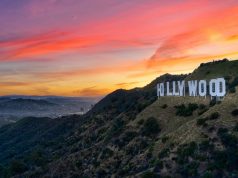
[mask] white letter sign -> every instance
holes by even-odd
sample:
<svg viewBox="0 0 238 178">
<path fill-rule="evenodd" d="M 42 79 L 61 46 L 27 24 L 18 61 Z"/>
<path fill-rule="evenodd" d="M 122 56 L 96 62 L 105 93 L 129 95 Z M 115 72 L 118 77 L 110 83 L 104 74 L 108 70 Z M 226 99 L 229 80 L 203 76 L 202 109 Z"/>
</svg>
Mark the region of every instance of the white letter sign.
<svg viewBox="0 0 238 178">
<path fill-rule="evenodd" d="M 205 97 L 209 94 L 212 97 L 224 97 L 226 94 L 226 83 L 224 78 L 218 78 L 216 79 L 212 79 L 208 82 L 205 80 L 198 80 L 184 81 L 172 81 L 172 86 L 170 86 L 170 82 L 166 82 L 166 88 L 164 83 L 158 83 L 157 86 L 157 95 L 158 97 L 169 96 L 185 96 L 186 92 L 185 89 L 188 88 L 187 94 L 188 92 L 189 96 L 196 96 Z M 206 90 L 209 88 L 209 91 Z M 209 86 L 207 85 L 208 83 L 209 85 Z"/>
</svg>

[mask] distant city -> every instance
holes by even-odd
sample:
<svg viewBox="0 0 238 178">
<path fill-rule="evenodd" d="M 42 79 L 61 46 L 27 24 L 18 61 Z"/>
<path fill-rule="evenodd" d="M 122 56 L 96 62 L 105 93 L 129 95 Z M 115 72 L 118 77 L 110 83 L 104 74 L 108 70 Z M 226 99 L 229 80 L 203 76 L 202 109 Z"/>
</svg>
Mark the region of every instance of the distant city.
<svg viewBox="0 0 238 178">
<path fill-rule="evenodd" d="M 53 118 L 60 117 L 65 115 L 69 115 L 76 114 L 81 115 L 89 111 L 93 106 L 100 98 L 80 97 L 72 97 L 50 96 L 31 96 L 15 95 L 10 96 L 0 96 L 0 126 L 6 124 L 15 122 L 20 119 L 26 117 L 34 116 L 35 117 L 48 117 Z"/>
</svg>

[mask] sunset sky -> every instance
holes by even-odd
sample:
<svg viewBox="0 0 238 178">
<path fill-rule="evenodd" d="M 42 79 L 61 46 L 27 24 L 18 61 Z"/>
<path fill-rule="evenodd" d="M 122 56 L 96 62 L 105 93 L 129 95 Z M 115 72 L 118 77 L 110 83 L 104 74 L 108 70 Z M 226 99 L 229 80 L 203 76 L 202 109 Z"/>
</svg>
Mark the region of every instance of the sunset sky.
<svg viewBox="0 0 238 178">
<path fill-rule="evenodd" d="M 144 86 L 160 75 L 166 73 L 180 74 L 190 72 L 202 62 L 210 61 L 216 59 L 228 58 L 232 60 L 238 59 L 238 0 L 192 0 L 188 1 L 182 0 L 78 0 L 0 0 L 0 95 L 22 94 L 27 95 L 52 95 L 75 96 L 101 96 L 119 88 L 127 89 Z"/>
</svg>

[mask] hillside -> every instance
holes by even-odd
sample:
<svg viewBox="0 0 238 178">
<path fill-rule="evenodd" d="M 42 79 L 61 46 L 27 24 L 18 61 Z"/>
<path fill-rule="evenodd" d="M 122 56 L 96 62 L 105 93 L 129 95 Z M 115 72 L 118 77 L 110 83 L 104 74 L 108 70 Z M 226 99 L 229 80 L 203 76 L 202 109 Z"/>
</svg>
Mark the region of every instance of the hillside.
<svg viewBox="0 0 238 178">
<path fill-rule="evenodd" d="M 26 118 L 15 123 L 0 128 L 0 176 L 5 177 L 110 177 L 230 177 L 238 177 L 238 98 L 237 90 L 238 72 L 238 61 L 230 61 L 225 60 L 201 65 L 192 73 L 188 75 L 174 75 L 166 74 L 159 77 L 143 88 L 137 88 L 130 90 L 117 90 L 105 97 L 92 108 L 86 115 L 80 116 L 75 115 L 52 120 L 48 118 Z M 183 80 L 219 77 L 226 77 L 228 88 L 228 95 L 220 102 L 210 101 L 209 97 L 205 98 L 183 97 L 166 97 L 157 99 L 155 87 L 158 82 L 177 80 Z"/>
<path fill-rule="evenodd" d="M 191 80 L 196 79 L 196 80 L 205 79 L 209 79 L 219 77 L 232 78 L 234 79 L 237 75 L 238 62 L 236 60 L 234 61 L 229 61 L 226 59 L 222 59 L 224 60 L 210 62 L 208 63 L 203 63 L 196 69 L 195 69 L 193 73 L 186 78 L 187 80 Z"/>
</svg>

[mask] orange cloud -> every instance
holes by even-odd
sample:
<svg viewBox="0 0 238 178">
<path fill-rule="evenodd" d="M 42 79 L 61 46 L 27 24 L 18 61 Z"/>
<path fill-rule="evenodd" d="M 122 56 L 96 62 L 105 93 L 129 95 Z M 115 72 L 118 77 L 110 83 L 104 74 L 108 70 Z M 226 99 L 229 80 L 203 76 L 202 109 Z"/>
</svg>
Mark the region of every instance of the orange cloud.
<svg viewBox="0 0 238 178">
<path fill-rule="evenodd" d="M 22 86 L 26 86 L 30 85 L 30 83 L 24 82 L 0 82 L 0 87 L 11 87 Z"/>
<path fill-rule="evenodd" d="M 0 41 L 0 47 L 5 48 L 19 47 L 24 46 L 28 46 L 37 44 L 50 42 L 51 40 L 61 38 L 65 36 L 66 35 L 71 34 L 67 32 L 54 31 L 56 32 L 51 32 L 40 34 L 30 36 L 26 37 L 21 37 L 13 39 Z"/>
<path fill-rule="evenodd" d="M 126 87 L 140 83 L 138 82 L 121 82 L 123 83 L 120 83 L 114 84 L 118 87 Z"/>
<path fill-rule="evenodd" d="M 86 47 L 97 44 L 102 43 L 103 39 L 100 37 L 72 37 L 68 38 L 64 37 L 62 39 L 62 35 L 60 32 L 59 34 L 55 34 L 52 36 L 46 34 L 42 36 L 45 38 L 38 37 L 34 37 L 30 39 L 26 39 L 14 41 L 6 42 L 2 43 L 1 45 L 6 48 L 13 48 L 14 46 L 18 46 L 17 50 L 16 48 L 8 50 L 7 51 L 2 57 L 0 57 L 0 61 L 7 60 L 7 61 L 12 60 L 21 60 L 22 58 L 31 57 L 35 57 L 41 55 L 50 53 L 63 51 L 68 50 L 73 50 Z"/>
<path fill-rule="evenodd" d="M 73 91 L 73 93 L 77 95 L 78 96 L 100 96 L 105 95 L 110 92 L 111 92 L 111 89 L 105 88 L 99 88 L 96 86 L 93 86 L 89 87 Z"/>
<path fill-rule="evenodd" d="M 235 20 L 238 16 L 235 12 L 237 12 L 238 8 L 236 5 L 236 7 L 232 7 L 220 12 L 208 15 L 207 14 L 203 14 L 197 17 L 192 18 L 191 20 L 187 21 L 186 25 L 190 26 L 189 31 L 184 33 L 180 33 L 164 40 L 160 46 L 155 53 L 149 59 L 147 65 L 148 68 L 158 68 L 161 70 L 168 70 L 171 66 L 175 66 L 180 64 L 184 64 L 186 66 L 194 67 L 194 64 L 198 63 L 202 61 L 205 62 L 209 60 L 218 58 L 227 57 L 227 58 L 237 56 L 237 49 L 231 48 L 230 49 L 218 50 L 219 51 L 215 56 L 213 53 L 214 49 L 209 51 L 208 45 L 211 46 L 227 46 L 231 46 L 237 43 L 238 39 L 237 37 L 238 25 L 238 21 Z M 208 50 L 197 51 L 200 49 L 206 49 Z M 221 18 L 225 22 L 221 24 Z"/>
<path fill-rule="evenodd" d="M 79 77 L 79 76 L 83 77 L 92 76 L 98 76 L 112 74 L 116 73 L 120 74 L 129 73 L 135 71 L 144 69 L 146 66 L 146 60 L 142 60 L 136 61 L 133 62 L 128 60 L 129 61 L 122 62 L 118 65 L 112 65 L 109 67 L 104 66 L 106 67 L 101 66 L 101 67 L 94 66 L 86 68 L 81 68 L 73 70 L 57 71 L 44 72 L 40 73 L 32 74 L 36 77 L 47 79 L 51 78 L 60 79 L 58 78 L 62 79 L 74 77 Z"/>
</svg>

